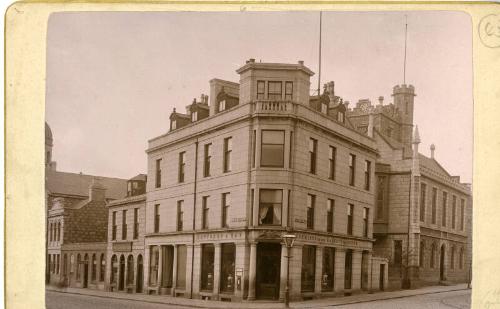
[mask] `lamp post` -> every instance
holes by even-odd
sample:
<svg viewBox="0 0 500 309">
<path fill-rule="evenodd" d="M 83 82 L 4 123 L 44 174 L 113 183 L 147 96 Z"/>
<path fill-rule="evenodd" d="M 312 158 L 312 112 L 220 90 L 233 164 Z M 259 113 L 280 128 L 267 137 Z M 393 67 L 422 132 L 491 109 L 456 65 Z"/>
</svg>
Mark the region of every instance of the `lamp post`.
<svg viewBox="0 0 500 309">
<path fill-rule="evenodd" d="M 292 256 L 290 254 L 290 250 L 293 246 L 296 236 L 297 235 L 289 234 L 282 234 L 282 239 L 287 248 L 287 256 L 286 254 L 287 262 L 287 278 L 285 292 L 285 307 L 289 309 L 289 261 Z"/>
</svg>

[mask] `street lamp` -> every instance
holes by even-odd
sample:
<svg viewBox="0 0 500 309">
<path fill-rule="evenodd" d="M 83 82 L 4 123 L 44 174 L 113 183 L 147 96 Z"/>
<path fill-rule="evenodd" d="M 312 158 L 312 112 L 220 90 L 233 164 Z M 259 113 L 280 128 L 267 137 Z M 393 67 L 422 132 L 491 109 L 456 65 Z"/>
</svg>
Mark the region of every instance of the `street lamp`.
<svg viewBox="0 0 500 309">
<path fill-rule="evenodd" d="M 285 307 L 289 309 L 289 261 L 292 256 L 290 254 L 290 250 L 293 246 L 296 236 L 297 235 L 289 234 L 282 234 L 282 239 L 287 248 L 287 257 L 286 255 L 287 261 L 287 278 L 285 292 Z"/>
</svg>

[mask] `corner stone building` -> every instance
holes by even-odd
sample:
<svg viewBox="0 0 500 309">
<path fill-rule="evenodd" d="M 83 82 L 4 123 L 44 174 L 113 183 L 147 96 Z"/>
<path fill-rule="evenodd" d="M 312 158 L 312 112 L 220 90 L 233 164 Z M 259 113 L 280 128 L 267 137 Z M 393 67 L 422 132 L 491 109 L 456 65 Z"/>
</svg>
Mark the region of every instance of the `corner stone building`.
<svg viewBox="0 0 500 309">
<path fill-rule="evenodd" d="M 392 97 L 395 103 L 383 105 L 383 97 L 379 97 L 379 103 L 373 106 L 369 100 L 360 100 L 355 107 L 347 110 L 347 117 L 358 130 L 366 133 L 375 139 L 380 156 L 377 160 L 375 171 L 376 175 L 376 198 L 373 230 L 375 241 L 373 249 L 376 254 L 389 259 L 389 276 L 391 288 L 409 288 L 427 285 L 443 284 L 469 281 L 472 253 L 472 200 L 470 184 L 460 183 L 460 176 L 451 176 L 437 161 L 435 155 L 435 146 L 431 145 L 431 158 L 425 156 L 418 151 L 420 137 L 413 121 L 415 90 L 412 85 L 394 86 Z"/>
<path fill-rule="evenodd" d="M 293 232 L 297 237 L 291 252 L 289 277 L 291 299 L 309 299 L 315 297 L 341 295 L 372 289 L 383 289 L 387 280 L 387 261 L 382 258 L 372 258 L 373 206 L 375 198 L 375 166 L 377 158 L 377 141 L 354 128 L 345 116 L 346 107 L 332 91 L 316 97 L 309 96 L 311 71 L 301 61 L 297 64 L 256 63 L 252 58 L 236 72 L 240 74 L 240 84 L 213 78 L 210 82 L 210 97 L 205 95 L 186 108 L 186 115 L 174 111 L 170 117 L 170 132 L 149 140 L 148 157 L 144 275 L 144 291 L 149 293 L 218 300 L 283 299 L 287 277 L 286 247 L 280 240 L 284 232 Z"/>
</svg>

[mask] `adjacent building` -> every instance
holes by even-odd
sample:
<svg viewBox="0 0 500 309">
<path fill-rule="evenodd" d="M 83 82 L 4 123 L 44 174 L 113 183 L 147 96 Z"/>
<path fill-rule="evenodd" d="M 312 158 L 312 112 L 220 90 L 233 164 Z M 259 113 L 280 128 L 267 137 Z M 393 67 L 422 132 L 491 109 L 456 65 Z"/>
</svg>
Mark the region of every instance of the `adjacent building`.
<svg viewBox="0 0 500 309">
<path fill-rule="evenodd" d="M 376 198 L 374 218 L 374 251 L 378 255 L 385 257 L 389 260 L 389 275 L 392 288 L 411 287 L 451 282 L 465 282 L 470 280 L 472 221 L 472 201 L 470 184 L 460 183 L 460 177 L 450 175 L 438 162 L 435 155 L 436 146 L 430 145 L 431 158 L 419 153 L 420 136 L 413 122 L 415 90 L 412 85 L 399 85 L 394 87 L 392 95 L 394 103 L 384 104 L 381 96 L 377 105 L 372 105 L 369 100 L 360 100 L 354 108 L 348 110 L 347 117 L 357 129 L 375 138 L 379 154 L 375 168 L 376 178 Z"/>
<path fill-rule="evenodd" d="M 46 229 L 47 253 L 46 265 L 47 283 L 64 286 L 104 289 L 105 279 L 108 216 L 107 201 L 124 197 L 127 193 L 127 181 L 123 179 L 103 177 L 82 174 L 62 172 L 55 170 L 56 163 L 51 160 L 52 156 L 53 138 L 50 128 L 46 123 L 45 129 L 46 147 L 46 197 L 47 219 Z"/>
<path fill-rule="evenodd" d="M 375 168 L 377 157 L 377 141 L 354 128 L 345 116 L 345 107 L 338 97 L 332 96 L 340 105 L 331 108 L 329 94 L 313 97 L 309 96 L 311 70 L 303 64 L 257 63 L 252 58 L 236 72 L 240 75 L 240 83 L 214 79 L 210 81 L 210 96 L 203 95 L 186 108 L 186 115 L 174 110 L 170 118 L 170 131 L 149 141 L 145 245 L 145 290 L 150 293 L 219 300 L 283 299 L 287 273 L 286 247 L 281 240 L 282 233 L 293 232 L 297 237 L 290 260 L 290 291 L 292 299 L 306 299 L 323 296 L 341 295 L 379 287 L 379 266 L 386 263 L 384 259 L 372 259 L 372 233 L 375 193 Z M 387 268 L 383 266 L 382 289 Z M 373 277 L 371 268 L 377 272 Z"/>
<path fill-rule="evenodd" d="M 124 291 L 134 293 L 143 293 L 144 271 L 144 243 L 146 192 L 146 175 L 140 174 L 130 179 L 127 183 L 127 196 L 121 199 L 112 201 L 107 204 L 108 209 L 107 262 L 107 273 L 106 278 L 107 290 L 112 291 Z"/>
</svg>

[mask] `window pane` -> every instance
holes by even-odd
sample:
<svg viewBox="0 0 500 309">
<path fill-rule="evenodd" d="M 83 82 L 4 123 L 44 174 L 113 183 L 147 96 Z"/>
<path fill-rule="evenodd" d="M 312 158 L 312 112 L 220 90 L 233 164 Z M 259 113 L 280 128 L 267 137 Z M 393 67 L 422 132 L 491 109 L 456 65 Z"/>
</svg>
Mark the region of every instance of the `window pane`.
<svg viewBox="0 0 500 309">
<path fill-rule="evenodd" d="M 334 269 L 335 253 L 335 249 L 330 247 L 325 247 L 323 253 L 323 272 L 321 280 L 322 284 L 322 290 L 325 291 L 332 291 L 334 286 Z"/>
<path fill-rule="evenodd" d="M 282 190 L 277 190 L 261 189 L 260 192 L 259 215 L 259 223 L 262 224 L 277 225 L 281 223 L 282 196 Z"/>
<path fill-rule="evenodd" d="M 269 144 L 278 144 L 280 145 L 284 144 L 284 131 L 277 131 L 263 130 L 262 133 L 262 143 Z"/>
</svg>

